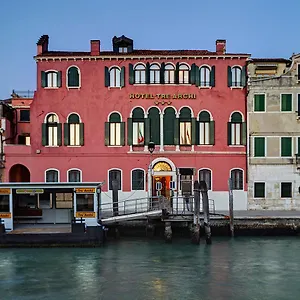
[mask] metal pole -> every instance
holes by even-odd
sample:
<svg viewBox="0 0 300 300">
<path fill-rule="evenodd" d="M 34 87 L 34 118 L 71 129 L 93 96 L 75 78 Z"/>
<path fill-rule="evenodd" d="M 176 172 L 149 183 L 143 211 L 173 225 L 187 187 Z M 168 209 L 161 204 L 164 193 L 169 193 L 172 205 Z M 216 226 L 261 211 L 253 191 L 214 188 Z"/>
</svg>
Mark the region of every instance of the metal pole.
<svg viewBox="0 0 300 300">
<path fill-rule="evenodd" d="M 200 181 L 200 189 L 202 197 L 203 206 L 204 220 L 204 227 L 205 231 L 206 241 L 207 244 L 211 244 L 212 243 L 211 238 L 210 220 L 209 213 L 209 203 L 207 186 L 205 181 Z"/>
<path fill-rule="evenodd" d="M 230 228 L 230 233 L 231 237 L 234 237 L 234 223 L 233 206 L 233 187 L 232 180 L 230 177 L 228 180 L 229 198 L 229 210 Z"/>
</svg>

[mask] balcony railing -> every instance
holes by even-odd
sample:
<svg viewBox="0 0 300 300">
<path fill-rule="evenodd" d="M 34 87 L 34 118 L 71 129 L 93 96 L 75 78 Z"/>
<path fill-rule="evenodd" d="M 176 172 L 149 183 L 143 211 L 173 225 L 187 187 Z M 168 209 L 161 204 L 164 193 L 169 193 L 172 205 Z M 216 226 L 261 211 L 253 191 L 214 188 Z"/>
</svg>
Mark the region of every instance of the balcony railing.
<svg viewBox="0 0 300 300">
<path fill-rule="evenodd" d="M 34 94 L 34 91 L 26 90 L 28 91 L 21 91 L 13 90 L 12 93 L 12 97 L 15 98 L 33 98 Z"/>
</svg>

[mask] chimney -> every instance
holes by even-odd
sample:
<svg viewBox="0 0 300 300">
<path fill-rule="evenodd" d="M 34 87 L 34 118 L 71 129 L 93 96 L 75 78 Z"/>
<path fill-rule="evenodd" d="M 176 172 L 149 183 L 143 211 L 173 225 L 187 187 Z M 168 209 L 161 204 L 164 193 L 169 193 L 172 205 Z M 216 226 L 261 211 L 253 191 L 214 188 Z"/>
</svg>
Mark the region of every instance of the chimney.
<svg viewBox="0 0 300 300">
<path fill-rule="evenodd" d="M 48 51 L 49 37 L 48 35 L 42 35 L 38 41 L 37 44 L 37 55 L 42 54 Z"/>
<path fill-rule="evenodd" d="M 225 54 L 226 52 L 226 40 L 223 40 L 219 39 L 221 40 L 216 40 L 216 50 L 217 54 Z"/>
<path fill-rule="evenodd" d="M 96 56 L 100 55 L 100 40 L 91 40 L 91 54 L 92 56 Z"/>
</svg>

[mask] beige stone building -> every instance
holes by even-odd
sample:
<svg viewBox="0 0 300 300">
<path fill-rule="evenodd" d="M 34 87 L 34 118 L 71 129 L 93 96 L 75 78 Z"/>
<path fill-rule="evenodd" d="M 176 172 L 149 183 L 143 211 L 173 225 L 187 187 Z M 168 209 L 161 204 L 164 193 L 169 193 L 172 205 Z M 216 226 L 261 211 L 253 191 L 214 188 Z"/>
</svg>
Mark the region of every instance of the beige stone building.
<svg viewBox="0 0 300 300">
<path fill-rule="evenodd" d="M 300 210 L 300 54 L 292 56 L 290 60 L 282 59 L 253 59 L 248 62 L 248 91 L 247 102 L 248 118 L 247 122 L 248 138 L 248 209 L 259 209 Z"/>
</svg>

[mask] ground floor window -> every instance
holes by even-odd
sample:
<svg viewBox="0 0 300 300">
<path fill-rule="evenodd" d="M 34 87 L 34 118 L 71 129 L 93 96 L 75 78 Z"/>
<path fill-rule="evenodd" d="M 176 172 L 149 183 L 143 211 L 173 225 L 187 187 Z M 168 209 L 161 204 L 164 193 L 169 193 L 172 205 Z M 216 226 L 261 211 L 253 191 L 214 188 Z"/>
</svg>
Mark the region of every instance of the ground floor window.
<svg viewBox="0 0 300 300">
<path fill-rule="evenodd" d="M 79 211 L 94 211 L 94 195 L 92 194 L 77 194 L 76 197 L 76 210 Z"/>
<path fill-rule="evenodd" d="M 72 209 L 73 207 L 73 193 L 56 193 L 56 208 L 68 209 Z"/>
<path fill-rule="evenodd" d="M 265 183 L 263 182 L 255 182 L 254 185 L 254 198 L 265 198 Z"/>
<path fill-rule="evenodd" d="M 119 170 L 110 170 L 109 173 L 109 190 L 113 190 L 113 183 L 114 181 L 117 182 L 118 191 L 119 190 L 121 190 L 121 171 Z"/>
<path fill-rule="evenodd" d="M 234 169 L 230 171 L 232 172 L 231 173 L 232 185 L 233 190 L 243 190 L 243 171 L 239 169 Z"/>
<path fill-rule="evenodd" d="M 211 170 L 207 169 L 203 169 L 199 170 L 199 181 L 205 181 L 207 186 L 207 189 L 210 190 L 211 190 Z"/>
<path fill-rule="evenodd" d="M 292 198 L 292 183 L 290 182 L 282 182 L 281 185 L 281 198 Z"/>
<path fill-rule="evenodd" d="M 138 169 L 132 171 L 132 190 L 144 190 L 144 170 Z"/>
<path fill-rule="evenodd" d="M 9 206 L 9 195 L 0 195 L 0 212 L 8 212 L 10 211 Z"/>
</svg>

